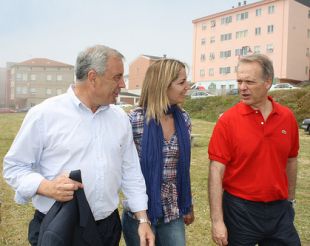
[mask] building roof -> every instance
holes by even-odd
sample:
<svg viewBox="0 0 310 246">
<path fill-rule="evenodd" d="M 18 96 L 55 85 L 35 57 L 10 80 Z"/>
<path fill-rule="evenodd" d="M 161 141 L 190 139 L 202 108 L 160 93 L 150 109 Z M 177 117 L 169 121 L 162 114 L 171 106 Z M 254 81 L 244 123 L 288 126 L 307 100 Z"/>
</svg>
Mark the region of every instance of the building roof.
<svg viewBox="0 0 310 246">
<path fill-rule="evenodd" d="M 310 7 L 310 1 L 308 0 L 294 0 L 308 7 Z"/>
<path fill-rule="evenodd" d="M 164 58 L 165 56 L 165 55 L 162 57 L 148 55 L 142 54 L 144 55 L 140 55 L 146 57 L 153 60 L 159 60 Z"/>
<path fill-rule="evenodd" d="M 71 65 L 56 61 L 45 58 L 34 58 L 29 60 L 28 60 L 18 63 L 14 64 L 20 66 L 37 66 L 54 67 L 74 67 Z"/>
<path fill-rule="evenodd" d="M 246 1 L 240 1 L 236 7 L 234 6 L 232 6 L 232 8 L 225 11 L 220 12 L 203 17 L 196 19 L 192 20 L 193 25 L 194 24 L 201 21 L 213 19 L 224 15 L 230 14 L 234 12 L 244 11 L 244 10 L 262 5 L 268 3 L 268 4 L 274 2 L 279 1 L 281 0 L 263 0 L 261 1 L 260 1 L 248 4 Z"/>
<path fill-rule="evenodd" d="M 127 92 L 122 92 L 121 90 L 120 95 L 122 96 L 126 96 L 137 97 L 141 97 L 138 95 L 133 93 Z"/>
</svg>

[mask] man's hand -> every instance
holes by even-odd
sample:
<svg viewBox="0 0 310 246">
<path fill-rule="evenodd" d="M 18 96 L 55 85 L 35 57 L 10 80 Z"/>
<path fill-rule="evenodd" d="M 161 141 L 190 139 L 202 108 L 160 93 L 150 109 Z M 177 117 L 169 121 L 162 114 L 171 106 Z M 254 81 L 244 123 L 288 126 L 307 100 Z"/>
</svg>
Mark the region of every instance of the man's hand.
<svg viewBox="0 0 310 246">
<path fill-rule="evenodd" d="M 184 222 L 187 226 L 193 223 L 195 218 L 194 215 L 194 213 L 193 206 L 192 206 L 191 210 L 192 211 L 187 214 L 183 216 Z"/>
<path fill-rule="evenodd" d="M 67 174 L 63 174 L 52 180 L 49 180 L 45 179 L 41 182 L 38 188 L 37 193 L 38 194 L 52 198 L 56 200 L 57 201 L 64 202 L 72 200 L 73 198 L 74 191 L 78 189 L 79 188 L 83 188 L 83 184 L 79 182 L 70 179 Z"/>
<path fill-rule="evenodd" d="M 224 223 L 225 222 L 215 222 L 217 223 L 213 223 L 212 226 L 211 231 L 212 229 L 212 238 L 214 242 L 218 245 L 223 246 L 228 244 L 227 235 L 228 237 L 227 230 L 227 229 Z"/>
<path fill-rule="evenodd" d="M 154 246 L 155 244 L 155 237 L 149 224 L 147 223 L 140 223 L 138 228 L 138 232 L 140 239 L 140 246 Z"/>
</svg>

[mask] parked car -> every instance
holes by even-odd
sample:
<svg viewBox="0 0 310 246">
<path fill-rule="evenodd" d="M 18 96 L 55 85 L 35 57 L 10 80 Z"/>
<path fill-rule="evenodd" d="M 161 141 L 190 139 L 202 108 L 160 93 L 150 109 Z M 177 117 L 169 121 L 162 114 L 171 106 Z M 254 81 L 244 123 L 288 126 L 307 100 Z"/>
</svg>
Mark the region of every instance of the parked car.
<svg viewBox="0 0 310 246">
<path fill-rule="evenodd" d="M 304 119 L 301 125 L 301 129 L 302 127 L 305 131 L 306 133 L 307 131 L 309 135 L 310 133 L 310 118 L 306 118 L 308 119 Z"/>
<path fill-rule="evenodd" d="M 235 89 L 231 89 L 231 90 L 227 92 L 227 95 L 237 95 L 239 93 L 237 88 L 233 88 Z"/>
<path fill-rule="evenodd" d="M 10 108 L 0 108 L 0 113 L 14 113 L 17 111 Z"/>
<path fill-rule="evenodd" d="M 17 108 L 16 112 L 28 112 L 29 111 L 31 107 L 26 107 L 18 109 Z"/>
<path fill-rule="evenodd" d="M 205 91 L 195 91 L 191 93 L 190 98 L 193 99 L 205 98 L 211 96 L 215 96 Z"/>
<path fill-rule="evenodd" d="M 287 90 L 296 89 L 300 89 L 300 88 L 288 83 L 278 83 L 280 84 L 275 84 L 271 86 L 270 91 L 281 90 Z"/>
<path fill-rule="evenodd" d="M 191 90 L 206 90 L 206 88 L 204 86 L 200 85 L 192 85 L 191 88 Z"/>
<path fill-rule="evenodd" d="M 123 102 L 118 102 L 117 101 L 116 106 L 123 108 L 128 108 L 133 107 L 133 105 Z"/>
</svg>

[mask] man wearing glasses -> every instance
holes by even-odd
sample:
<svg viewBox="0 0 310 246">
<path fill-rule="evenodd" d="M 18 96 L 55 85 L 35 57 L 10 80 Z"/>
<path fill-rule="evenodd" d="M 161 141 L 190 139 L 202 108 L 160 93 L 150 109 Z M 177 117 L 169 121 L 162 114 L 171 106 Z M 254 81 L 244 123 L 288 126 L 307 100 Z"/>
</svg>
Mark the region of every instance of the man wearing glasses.
<svg viewBox="0 0 310 246">
<path fill-rule="evenodd" d="M 277 103 L 268 95 L 268 91 L 271 87 L 274 75 L 272 62 L 265 55 L 255 54 L 240 59 L 237 68 L 237 78 L 239 93 L 241 101 L 223 114 L 219 119 L 214 129 L 209 146 L 210 169 L 209 174 L 209 198 L 212 229 L 212 238 L 217 245 L 228 245 L 232 246 L 249 245 L 300 245 L 300 240 L 293 223 L 294 215 L 295 192 L 297 167 L 297 157 L 299 148 L 298 125 L 291 110 Z"/>
<path fill-rule="evenodd" d="M 36 211 L 33 219 L 29 225 L 29 241 L 31 245 L 37 245 L 38 236 L 42 220 L 55 201 L 65 202 L 73 199 L 74 191 L 83 187 L 91 210 L 95 219 L 98 231 L 101 237 L 102 245 L 114 246 L 119 245 L 121 234 L 121 224 L 117 208 L 119 203 L 118 191 L 121 188 L 127 200 L 128 205 L 140 222 L 138 227 L 141 245 L 154 245 L 154 236 L 148 222 L 146 213 L 147 205 L 147 199 L 145 183 L 140 168 L 139 160 L 133 140 L 131 126 L 128 118 L 124 111 L 113 105 L 121 89 L 125 87 L 123 76 L 123 55 L 111 48 L 101 45 L 96 45 L 85 50 L 78 55 L 76 63 L 76 83 L 70 87 L 65 94 L 48 99 L 31 109 L 26 116 L 20 130 L 4 160 L 4 178 L 15 189 L 15 200 L 19 203 L 26 203 L 31 199 Z M 83 185 L 68 178 L 64 173 L 77 169 L 81 170 Z"/>
</svg>

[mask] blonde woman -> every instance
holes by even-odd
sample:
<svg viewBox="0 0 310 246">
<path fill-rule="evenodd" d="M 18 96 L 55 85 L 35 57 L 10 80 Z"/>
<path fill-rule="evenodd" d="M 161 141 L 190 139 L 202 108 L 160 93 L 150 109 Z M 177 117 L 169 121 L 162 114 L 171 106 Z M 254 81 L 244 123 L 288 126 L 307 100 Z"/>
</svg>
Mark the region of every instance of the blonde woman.
<svg viewBox="0 0 310 246">
<path fill-rule="evenodd" d="M 129 116 L 133 131 L 134 141 L 138 151 L 140 160 L 141 168 L 145 179 L 148 197 L 148 217 L 151 223 L 153 231 L 155 235 L 156 245 L 175 246 L 180 246 L 185 245 L 185 225 L 191 224 L 194 220 L 190 180 L 190 142 L 191 122 L 189 116 L 179 105 L 184 102 L 189 85 L 187 81 L 186 68 L 185 64 L 177 60 L 171 59 L 163 59 L 154 63 L 148 69 L 143 84 L 141 98 L 138 107 L 130 112 Z M 125 241 L 128 246 L 140 245 L 138 233 L 135 231 L 139 223 L 146 222 L 137 220 L 131 211 L 126 210 L 123 214 L 123 229 Z"/>
</svg>

